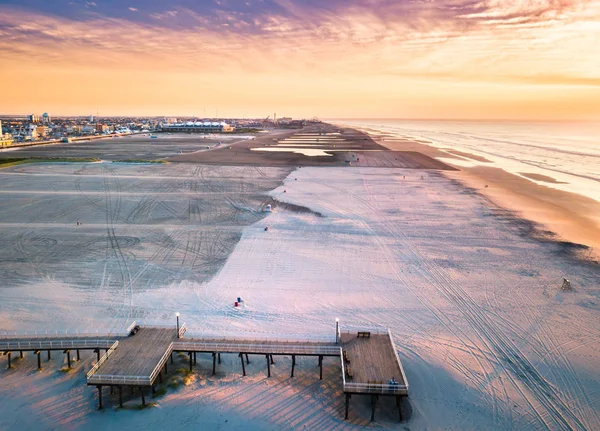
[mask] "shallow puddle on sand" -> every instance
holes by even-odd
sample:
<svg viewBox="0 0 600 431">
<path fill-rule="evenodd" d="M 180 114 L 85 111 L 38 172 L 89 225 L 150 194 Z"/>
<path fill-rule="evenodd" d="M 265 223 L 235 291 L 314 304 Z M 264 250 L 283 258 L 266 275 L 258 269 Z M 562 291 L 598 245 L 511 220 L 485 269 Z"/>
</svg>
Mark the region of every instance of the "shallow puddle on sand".
<svg viewBox="0 0 600 431">
<path fill-rule="evenodd" d="M 263 148 L 252 148 L 251 151 L 260 151 L 283 152 L 291 152 L 311 157 L 316 156 L 333 156 L 327 153 L 323 150 L 317 149 L 302 148 L 290 147 L 280 148 L 282 147 L 265 147 Z"/>
</svg>

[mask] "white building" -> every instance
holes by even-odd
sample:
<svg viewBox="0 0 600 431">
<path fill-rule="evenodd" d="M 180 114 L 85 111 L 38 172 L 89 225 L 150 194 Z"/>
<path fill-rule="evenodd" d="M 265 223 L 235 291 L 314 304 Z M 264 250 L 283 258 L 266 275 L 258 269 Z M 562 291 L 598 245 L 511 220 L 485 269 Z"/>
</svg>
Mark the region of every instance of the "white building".
<svg viewBox="0 0 600 431">
<path fill-rule="evenodd" d="M 160 128 L 162 131 L 175 132 L 202 133 L 217 133 L 232 132 L 235 128 L 224 122 L 187 122 L 185 123 L 165 124 L 161 122 Z"/>
</svg>

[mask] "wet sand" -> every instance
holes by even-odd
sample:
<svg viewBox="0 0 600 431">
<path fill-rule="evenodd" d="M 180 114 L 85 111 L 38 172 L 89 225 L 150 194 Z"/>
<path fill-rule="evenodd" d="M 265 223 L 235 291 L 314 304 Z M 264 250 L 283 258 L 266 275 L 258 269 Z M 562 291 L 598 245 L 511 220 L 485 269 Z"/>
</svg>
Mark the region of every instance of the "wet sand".
<svg viewBox="0 0 600 431">
<path fill-rule="evenodd" d="M 519 174 L 527 178 L 537 181 L 555 184 L 566 184 L 563 182 L 557 181 L 557 180 L 551 177 L 544 175 L 533 173 L 528 173 L 520 172 Z"/>
<path fill-rule="evenodd" d="M 189 154 L 184 154 L 170 158 L 170 162 L 181 162 L 222 165 L 283 166 L 340 166 L 351 165 L 365 167 L 390 167 L 416 169 L 454 170 L 450 166 L 417 149 L 403 149 L 398 150 L 382 145 L 374 140 L 367 134 L 357 130 L 328 124 L 320 124 L 290 131 L 276 131 L 263 134 L 251 140 L 240 141 L 208 151 L 200 151 Z M 293 147 L 320 150 L 328 155 L 309 156 L 295 152 Z M 285 151 L 279 144 L 287 138 L 289 144 L 289 151 Z M 341 141 L 334 141 L 335 137 Z M 321 133 L 329 135 L 319 135 Z"/>
<path fill-rule="evenodd" d="M 491 166 L 477 166 L 475 167 L 459 167 L 455 172 L 445 171 L 443 175 L 461 183 L 465 186 L 473 189 L 485 196 L 494 204 L 514 212 L 525 219 L 533 222 L 536 227 L 532 233 L 540 238 L 563 241 L 567 247 L 579 257 L 594 260 L 600 260 L 600 202 L 579 195 L 550 188 Z M 466 158 L 483 162 L 490 162 L 478 156 L 453 150 L 443 151 L 427 145 L 422 141 L 394 137 L 383 134 L 373 134 L 374 140 L 389 149 L 403 151 L 417 151 L 430 157 L 442 157 L 449 162 L 453 158 Z M 550 183 L 558 183 L 555 179 L 538 174 L 523 173 L 520 174 L 533 180 Z"/>
<path fill-rule="evenodd" d="M 583 245 L 588 248 L 574 248 L 579 257 L 590 258 L 596 260 L 600 259 L 600 203 L 586 197 L 540 185 L 497 168 L 487 167 L 473 167 L 471 168 L 461 168 L 461 171 L 444 173 L 448 177 L 459 181 L 464 185 L 475 189 L 499 206 L 516 212 L 526 219 L 539 224 L 538 235 L 552 236 L 547 230 L 557 235 L 559 240 Z"/>
</svg>

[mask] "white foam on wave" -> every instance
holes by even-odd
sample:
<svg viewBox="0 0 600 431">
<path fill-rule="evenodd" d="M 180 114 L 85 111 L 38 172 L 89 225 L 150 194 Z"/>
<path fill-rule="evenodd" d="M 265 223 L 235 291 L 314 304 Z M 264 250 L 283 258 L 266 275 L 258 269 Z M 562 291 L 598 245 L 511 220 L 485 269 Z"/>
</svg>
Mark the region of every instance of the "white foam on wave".
<svg viewBox="0 0 600 431">
<path fill-rule="evenodd" d="M 397 137 L 427 141 L 427 145 L 442 149 L 451 149 L 483 157 L 493 163 L 485 163 L 474 160 L 469 161 L 452 158 L 443 161 L 459 167 L 482 166 L 494 166 L 521 177 L 522 172 L 543 175 L 555 179 L 557 183 L 543 182 L 527 178 L 530 181 L 553 188 L 585 196 L 600 201 L 600 146 L 597 139 L 600 134 L 600 125 L 589 123 L 549 123 L 454 121 L 392 121 L 364 120 L 362 121 L 343 121 L 347 125 L 376 131 Z"/>
</svg>

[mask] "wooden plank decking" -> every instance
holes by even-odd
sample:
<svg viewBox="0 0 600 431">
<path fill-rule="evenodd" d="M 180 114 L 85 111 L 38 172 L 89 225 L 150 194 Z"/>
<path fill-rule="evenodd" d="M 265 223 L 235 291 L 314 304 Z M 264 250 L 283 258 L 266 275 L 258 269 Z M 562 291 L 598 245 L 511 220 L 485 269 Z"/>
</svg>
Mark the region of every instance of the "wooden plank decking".
<svg viewBox="0 0 600 431">
<path fill-rule="evenodd" d="M 389 333 L 379 334 L 372 334 L 368 337 L 358 337 L 356 332 L 342 334 L 341 338 L 344 355 L 344 372 L 349 368 L 351 377 L 346 373 L 345 378 L 344 391 L 349 393 L 366 394 L 376 393 L 398 395 L 406 395 L 408 391 L 405 375 L 400 364 L 391 338 Z M 390 384 L 390 379 L 394 379 L 397 384 Z"/>
<path fill-rule="evenodd" d="M 153 384 L 156 376 L 151 376 L 153 372 L 161 367 L 169 356 L 172 344 L 177 338 L 177 330 L 169 328 L 140 328 L 136 335 L 121 339 L 118 347 L 88 380 L 88 385 L 127 385 L 148 386 Z"/>
<path fill-rule="evenodd" d="M 342 365 L 343 390 L 346 395 L 346 419 L 348 415 L 349 400 L 352 394 L 372 395 L 372 421 L 374 417 L 376 401 L 379 395 L 396 396 L 401 419 L 400 397 L 408 396 L 408 385 L 390 332 L 351 332 L 339 333 L 338 343 L 315 337 L 303 340 L 281 339 L 277 340 L 203 337 L 179 338 L 175 328 L 157 327 L 141 327 L 135 335 L 108 337 L 101 339 L 91 337 L 27 338 L 10 337 L 0 338 L 0 352 L 7 352 L 10 362 L 10 351 L 38 350 L 38 363 L 40 350 L 50 350 L 65 349 L 68 356 L 69 349 L 98 349 L 98 362 L 87 374 L 87 383 L 98 387 L 100 408 L 102 408 L 102 386 L 119 386 L 120 401 L 122 405 L 122 386 L 139 386 L 143 404 L 145 403 L 142 387 L 152 386 L 173 351 L 189 352 L 190 371 L 196 360 L 195 352 L 213 353 L 213 375 L 215 371 L 217 356 L 220 364 L 220 353 L 231 353 L 240 355 L 243 375 L 246 375 L 243 356 L 252 355 L 267 355 L 267 366 L 269 378 L 272 355 L 292 355 L 291 374 L 293 378 L 296 356 L 319 356 L 320 378 L 323 378 L 323 356 L 339 357 Z M 101 359 L 99 349 L 108 349 Z M 183 336 L 186 328 L 184 323 L 179 335 Z M 134 321 L 128 332 L 136 325 Z"/>
</svg>

